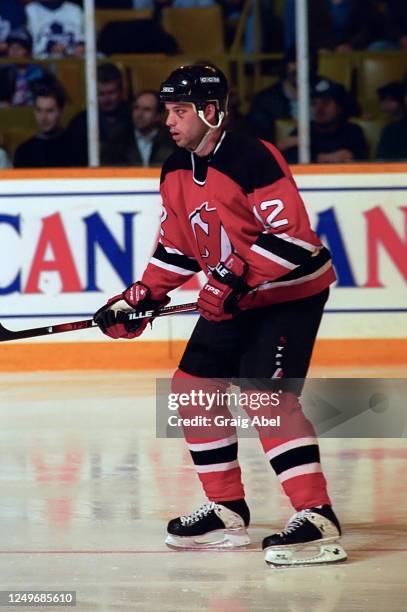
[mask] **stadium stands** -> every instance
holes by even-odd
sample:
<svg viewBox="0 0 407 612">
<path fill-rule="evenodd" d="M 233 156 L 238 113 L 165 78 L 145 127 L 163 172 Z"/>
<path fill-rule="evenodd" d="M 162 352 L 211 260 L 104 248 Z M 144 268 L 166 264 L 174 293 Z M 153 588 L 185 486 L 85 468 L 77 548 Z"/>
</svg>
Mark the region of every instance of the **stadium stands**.
<svg viewBox="0 0 407 612">
<path fill-rule="evenodd" d="M 253 95 L 274 83 L 278 77 L 278 69 L 283 53 L 243 55 L 242 45 L 225 49 L 225 26 L 222 9 L 216 4 L 207 7 L 189 8 L 163 8 L 161 12 L 161 24 L 165 31 L 175 39 L 179 50 L 179 54 L 167 55 L 159 53 L 118 54 L 98 58 L 98 62 L 112 61 L 120 68 L 125 85 L 125 95 L 129 98 L 143 89 L 157 89 L 162 81 L 170 71 L 182 64 L 202 61 L 217 64 L 227 75 L 238 94 L 243 112 L 248 110 Z M 377 88 L 392 81 L 403 81 L 407 75 L 407 52 L 403 50 L 374 52 L 364 50 L 340 53 L 319 51 L 318 73 L 344 85 L 358 101 L 360 108 L 360 117 L 353 119 L 363 129 L 369 142 L 371 159 L 373 160 L 379 134 L 384 124 L 384 118 L 381 114 L 377 94 Z M 68 98 L 67 117 L 72 109 L 77 110 L 85 107 L 86 101 L 84 59 L 70 57 L 59 59 L 51 58 L 40 62 L 47 66 L 64 87 Z M 4 142 L 11 155 L 15 148 L 35 127 L 30 108 L 16 108 L 4 107 L 4 100 L 0 107 L 0 135 L 4 133 Z M 95 12 L 98 35 L 108 23 L 153 19 L 153 10 L 99 9 Z M 293 124 L 284 120 L 276 122 L 277 140 L 291 131 Z M 284 0 L 277 0 L 274 7 L 275 14 L 281 19 L 284 8 Z M 0 66 L 11 61 L 7 58 L 0 58 Z"/>
</svg>

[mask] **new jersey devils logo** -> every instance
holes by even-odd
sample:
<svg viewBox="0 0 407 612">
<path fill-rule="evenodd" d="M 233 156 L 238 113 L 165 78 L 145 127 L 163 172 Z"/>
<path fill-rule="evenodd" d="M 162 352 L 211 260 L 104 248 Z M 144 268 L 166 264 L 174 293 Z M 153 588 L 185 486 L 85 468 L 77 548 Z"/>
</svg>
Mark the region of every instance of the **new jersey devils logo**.
<svg viewBox="0 0 407 612">
<path fill-rule="evenodd" d="M 224 261 L 232 251 L 232 245 L 220 220 L 215 207 L 210 207 L 209 202 L 203 202 L 190 216 L 190 221 L 195 238 L 202 258 L 210 272 L 220 261 Z"/>
</svg>

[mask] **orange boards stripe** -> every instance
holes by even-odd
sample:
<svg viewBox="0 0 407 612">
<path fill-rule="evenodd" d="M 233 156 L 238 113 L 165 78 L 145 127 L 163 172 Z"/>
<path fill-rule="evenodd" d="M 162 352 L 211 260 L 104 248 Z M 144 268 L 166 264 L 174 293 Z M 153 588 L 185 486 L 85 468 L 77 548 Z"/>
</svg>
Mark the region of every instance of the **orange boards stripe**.
<svg viewBox="0 0 407 612">
<path fill-rule="evenodd" d="M 99 343 L 95 342 L 71 343 L 4 343 L 0 355 L 0 371 L 5 372 L 31 371 L 90 370 L 123 370 L 172 369 L 177 366 L 185 346 L 185 341 L 168 341 L 112 342 Z M 407 338 L 405 339 L 321 339 L 317 341 L 312 362 L 312 366 L 336 366 L 340 367 L 355 366 L 387 366 L 407 364 Z"/>
</svg>

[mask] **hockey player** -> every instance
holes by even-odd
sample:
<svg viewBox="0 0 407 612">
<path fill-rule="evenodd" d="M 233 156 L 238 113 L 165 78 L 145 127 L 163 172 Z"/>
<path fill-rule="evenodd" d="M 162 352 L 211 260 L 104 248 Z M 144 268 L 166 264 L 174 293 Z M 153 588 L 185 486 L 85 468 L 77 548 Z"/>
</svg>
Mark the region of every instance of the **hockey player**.
<svg viewBox="0 0 407 612">
<path fill-rule="evenodd" d="M 166 123 L 179 149 L 163 164 L 161 178 L 163 209 L 160 237 L 157 247 L 140 280 L 107 302 L 95 315 L 95 320 L 103 332 L 113 338 L 135 338 L 147 327 L 147 319 L 123 323 L 122 310 L 153 310 L 169 302 L 167 294 L 200 270 L 205 272 L 207 280 L 198 297 L 200 316 L 173 379 L 175 389 L 184 382 L 192 389 L 219 379 L 276 379 L 280 381 L 305 378 L 330 285 L 335 279 L 330 254 L 310 227 L 309 220 L 290 170 L 278 150 L 270 143 L 225 132 L 222 126 L 227 110 L 228 85 L 224 73 L 212 66 L 192 65 L 176 69 L 162 85 L 160 94 L 168 114 Z M 259 436 L 265 453 L 296 513 L 281 532 L 266 537 L 263 542 L 266 563 L 277 566 L 336 562 L 346 559 L 346 553 L 337 542 L 342 532 L 332 508 L 320 462 L 318 443 L 313 428 L 302 412 L 297 393 L 289 387 L 282 395 L 283 409 L 300 423 L 300 434 L 285 432 L 284 437 L 269 437 L 259 428 Z M 237 454 L 236 430 L 229 429 L 227 435 L 197 438 L 185 431 L 186 441 L 208 501 L 192 514 L 173 519 L 168 523 L 167 544 L 178 547 L 213 548 L 248 544 L 249 509 L 246 503 Z M 309 546 L 320 548 L 317 554 L 308 553 Z"/>
</svg>

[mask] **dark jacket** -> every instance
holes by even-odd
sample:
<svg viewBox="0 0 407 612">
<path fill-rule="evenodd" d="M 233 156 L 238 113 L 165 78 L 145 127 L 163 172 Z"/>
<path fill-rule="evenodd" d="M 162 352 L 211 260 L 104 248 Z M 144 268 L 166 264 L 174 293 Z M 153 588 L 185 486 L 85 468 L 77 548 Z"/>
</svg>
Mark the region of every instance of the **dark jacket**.
<svg viewBox="0 0 407 612">
<path fill-rule="evenodd" d="M 123 102 L 115 114 L 109 115 L 99 111 L 100 155 L 100 161 L 102 166 L 117 166 L 126 165 L 126 152 L 130 134 L 132 130 L 131 111 L 130 106 L 127 102 Z M 74 116 L 67 129 L 67 136 L 74 166 L 88 166 L 87 112 L 83 111 Z"/>
<path fill-rule="evenodd" d="M 267 88 L 257 93 L 253 100 L 250 111 L 248 116 L 248 120 L 253 127 L 255 136 L 271 142 L 275 139 L 275 121 L 278 119 L 285 119 L 292 118 L 291 106 L 289 98 L 285 94 L 282 80 Z"/>
<path fill-rule="evenodd" d="M 345 44 L 351 45 L 353 49 L 364 49 L 373 41 L 385 38 L 386 26 L 385 20 L 373 0 L 349 0 L 349 15 L 347 20 L 342 24 L 342 28 L 338 29 L 338 24 L 335 23 L 329 8 L 329 0 L 308 0 L 308 20 L 310 45 L 316 49 L 335 49 L 338 45 Z M 285 43 L 287 48 L 295 44 L 295 0 L 286 0 L 285 18 Z"/>
<path fill-rule="evenodd" d="M 403 160 L 407 159 L 407 117 L 405 117 L 400 120 L 385 126 L 382 131 L 378 145 L 376 157 L 381 160 Z"/>
<path fill-rule="evenodd" d="M 174 152 L 177 148 L 169 133 L 168 129 L 160 126 L 156 135 L 153 139 L 153 144 L 148 166 L 161 166 L 164 161 L 168 158 L 170 154 Z M 136 138 L 135 138 L 133 129 L 133 136 L 128 145 L 126 152 L 126 163 L 129 165 L 142 166 L 143 164 Z"/>
<path fill-rule="evenodd" d="M 311 161 L 316 162 L 317 158 L 320 153 L 332 153 L 344 149 L 351 150 L 354 160 L 366 160 L 368 157 L 368 146 L 362 129 L 359 125 L 346 121 L 342 121 L 338 126 L 335 131 L 329 133 L 321 132 L 317 130 L 314 122 L 311 122 L 311 132 L 310 136 L 311 144 Z M 298 151 L 297 146 L 284 151 L 284 156 L 287 162 L 291 164 L 298 163 Z M 296 135 L 298 131 L 294 130 L 291 135 Z"/>
<path fill-rule="evenodd" d="M 14 168 L 65 167 L 71 166 L 69 151 L 67 144 L 65 131 L 60 131 L 51 136 L 45 137 L 37 135 L 22 143 L 17 149 L 14 156 Z"/>
<path fill-rule="evenodd" d="M 20 2 L 16 2 L 16 0 L 1 0 L 0 5 L 0 19 L 3 23 L 3 27 L 6 23 L 9 27 L 4 27 L 0 32 L 0 41 L 5 41 L 10 30 L 15 30 L 23 27 L 26 22 L 26 15 L 24 6 Z M 4 31 L 4 37 L 1 35 Z"/>
</svg>

